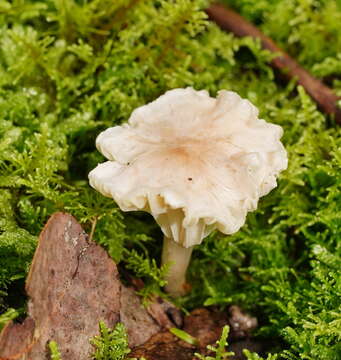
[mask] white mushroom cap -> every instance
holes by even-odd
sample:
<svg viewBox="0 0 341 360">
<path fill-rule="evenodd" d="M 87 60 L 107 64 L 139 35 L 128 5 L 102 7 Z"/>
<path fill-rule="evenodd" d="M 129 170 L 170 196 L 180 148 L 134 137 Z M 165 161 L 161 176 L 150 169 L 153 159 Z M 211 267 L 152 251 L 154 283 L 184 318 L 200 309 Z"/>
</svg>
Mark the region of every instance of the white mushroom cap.
<svg viewBox="0 0 341 360">
<path fill-rule="evenodd" d="M 98 149 L 109 161 L 100 164 L 89 173 L 90 185 L 107 197 L 112 197 L 123 211 L 143 210 L 151 213 L 167 238 L 172 238 L 184 247 L 189 247 L 199 243 L 215 228 L 228 235 L 237 232 L 244 223 L 248 211 L 255 210 L 260 197 L 270 192 L 276 185 L 276 176 L 287 167 L 287 154 L 281 142 L 282 127 L 258 119 L 258 109 L 234 92 L 223 90 L 219 91 L 217 99 L 210 97 L 207 91 L 196 91 L 191 88 L 170 90 L 156 100 L 135 110 L 126 124 L 107 129 L 98 136 L 96 143 Z"/>
</svg>

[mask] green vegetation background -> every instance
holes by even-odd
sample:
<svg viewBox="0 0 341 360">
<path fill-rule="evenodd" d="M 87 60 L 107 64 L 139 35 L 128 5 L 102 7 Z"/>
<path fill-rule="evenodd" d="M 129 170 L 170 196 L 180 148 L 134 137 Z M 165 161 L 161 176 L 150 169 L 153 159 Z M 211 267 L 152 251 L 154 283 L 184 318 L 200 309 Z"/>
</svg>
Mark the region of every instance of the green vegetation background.
<svg viewBox="0 0 341 360">
<path fill-rule="evenodd" d="M 24 281 L 37 241 L 37 237 L 48 217 L 55 211 L 69 211 L 90 231 L 95 228 L 94 239 L 106 247 L 112 258 L 145 279 L 147 286 L 144 295 L 161 290 L 163 269 L 158 269 L 162 235 L 150 215 L 122 213 L 113 203 L 88 187 L 87 173 L 104 159 L 94 147 L 96 135 L 105 128 L 126 121 L 133 109 L 152 100 L 170 88 L 192 86 L 197 89 L 207 89 L 214 96 L 219 89 L 232 89 L 259 106 L 261 118 L 281 125 L 285 129 L 283 140 L 289 153 L 289 169 L 280 176 L 278 188 L 260 202 L 259 210 L 249 215 L 247 223 L 237 235 L 227 237 L 214 232 L 194 253 L 189 275 L 194 290 L 179 303 L 187 309 L 202 305 L 239 304 L 257 316 L 261 325 L 256 335 L 272 344 L 273 359 L 341 360 L 341 277 L 341 131 L 332 121 L 320 113 L 305 92 L 292 81 L 288 84 L 277 78 L 269 65 L 272 55 L 262 49 L 259 43 L 248 38 L 239 39 L 220 30 L 207 20 L 204 12 L 207 2 L 199 0 L 146 1 L 130 0 L 12 0 L 0 0 L 0 312 L 0 328 L 7 319 L 23 313 L 25 304 Z M 229 0 L 225 1 L 259 26 L 316 76 L 322 78 L 341 96 L 341 3 L 335 0 Z"/>
</svg>

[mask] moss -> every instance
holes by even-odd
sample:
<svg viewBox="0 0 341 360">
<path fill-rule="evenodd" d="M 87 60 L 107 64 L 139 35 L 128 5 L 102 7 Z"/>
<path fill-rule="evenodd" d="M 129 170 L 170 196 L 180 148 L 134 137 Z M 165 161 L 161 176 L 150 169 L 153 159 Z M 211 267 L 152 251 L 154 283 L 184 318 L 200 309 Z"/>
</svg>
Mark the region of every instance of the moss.
<svg viewBox="0 0 341 360">
<path fill-rule="evenodd" d="M 340 277 L 338 271 L 340 262 L 341 214 L 341 138 L 339 129 L 333 127 L 333 121 L 320 113 L 305 92 L 293 82 L 284 84 L 276 80 L 269 64 L 272 55 L 250 38 L 238 39 L 208 22 L 202 9 L 207 2 L 190 0 L 158 1 L 123 0 L 114 2 L 105 0 L 80 1 L 18 1 L 1 1 L 0 8 L 0 292 L 3 316 L 12 299 L 5 294 L 25 277 L 36 245 L 37 237 L 48 217 L 57 210 L 70 211 L 88 231 L 94 230 L 94 238 L 107 249 L 115 260 L 134 270 L 139 262 L 144 266 L 140 275 L 148 280 L 148 289 L 159 293 L 163 272 L 157 270 L 153 259 L 159 259 L 162 235 L 149 215 L 123 213 L 110 201 L 89 188 L 86 175 L 102 158 L 94 146 L 95 137 L 104 128 L 126 121 L 134 108 L 152 100 L 170 88 L 190 86 L 208 89 L 213 95 L 221 88 L 231 89 L 248 98 L 258 106 L 262 117 L 283 127 L 285 131 L 283 140 L 290 156 L 289 169 L 279 178 L 279 187 L 261 201 L 257 211 L 249 215 L 247 223 L 239 233 L 229 237 L 214 233 L 194 252 L 189 274 L 193 288 L 191 294 L 179 300 L 179 304 L 189 309 L 199 305 L 237 303 L 255 313 L 260 321 L 259 337 L 279 339 L 274 358 L 334 360 L 340 356 Z M 324 77 L 340 92 L 339 70 L 341 61 L 337 44 L 341 37 L 339 23 L 341 11 L 335 1 L 253 1 L 228 1 L 283 46 L 305 66 L 319 76 Z"/>
<path fill-rule="evenodd" d="M 127 359 L 127 354 L 129 354 L 130 350 L 128 346 L 128 337 L 125 329 L 123 324 L 119 323 L 116 325 L 114 329 L 110 329 L 106 326 L 104 322 L 100 322 L 99 325 L 100 334 L 91 339 L 91 343 L 94 347 L 94 352 L 93 356 L 95 360 L 122 360 Z"/>
</svg>

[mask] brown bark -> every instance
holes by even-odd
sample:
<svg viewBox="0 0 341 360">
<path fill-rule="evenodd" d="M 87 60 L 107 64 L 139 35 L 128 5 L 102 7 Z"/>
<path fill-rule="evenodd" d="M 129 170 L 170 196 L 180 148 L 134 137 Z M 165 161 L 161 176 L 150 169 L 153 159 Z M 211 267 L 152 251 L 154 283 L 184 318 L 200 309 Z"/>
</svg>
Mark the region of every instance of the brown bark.
<svg viewBox="0 0 341 360">
<path fill-rule="evenodd" d="M 116 265 L 103 249 L 98 245 L 88 240 L 88 236 L 74 218 L 70 214 L 57 213 L 51 217 L 40 236 L 38 246 L 30 270 L 26 285 L 26 290 L 29 297 L 28 318 L 21 324 L 11 322 L 6 325 L 0 335 L 0 360 L 24 359 L 37 360 L 49 359 L 47 345 L 51 340 L 57 341 L 63 360 L 82 360 L 89 359 L 93 349 L 88 340 L 98 334 L 98 324 L 101 319 L 111 328 L 119 321 L 123 322 L 127 329 L 130 346 L 137 346 L 148 340 L 151 336 L 160 331 L 161 327 L 141 304 L 140 300 L 133 290 L 123 287 L 120 282 Z"/>
<path fill-rule="evenodd" d="M 127 331 L 130 346 L 133 347 L 137 346 L 146 342 L 151 336 L 160 331 L 161 328 L 142 305 L 140 300 L 133 289 L 124 287 L 122 285 L 121 292 L 121 298 L 120 321 L 124 324 Z"/>
<path fill-rule="evenodd" d="M 241 16 L 234 11 L 220 4 L 212 4 L 206 11 L 210 19 L 217 23 L 223 30 L 230 31 L 239 37 L 248 36 L 260 39 L 263 47 L 273 53 L 278 54 L 272 61 L 273 67 L 280 70 L 287 78 L 296 78 L 298 83 L 304 87 L 306 91 L 316 102 L 321 110 L 326 113 L 334 116 L 337 123 L 341 124 L 341 111 L 336 102 L 341 99 L 331 89 L 315 78 L 277 45 L 274 41 L 265 35 L 256 27 L 247 21 Z"/>
</svg>

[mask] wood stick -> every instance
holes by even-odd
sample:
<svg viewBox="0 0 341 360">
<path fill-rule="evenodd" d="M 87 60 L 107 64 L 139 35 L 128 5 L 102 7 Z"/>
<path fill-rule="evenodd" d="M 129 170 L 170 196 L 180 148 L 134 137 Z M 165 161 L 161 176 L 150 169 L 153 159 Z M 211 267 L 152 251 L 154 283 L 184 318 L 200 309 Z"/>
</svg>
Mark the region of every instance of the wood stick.
<svg viewBox="0 0 341 360">
<path fill-rule="evenodd" d="M 341 124 L 341 110 L 337 103 L 341 98 L 336 95 L 332 90 L 310 74 L 310 73 L 303 68 L 291 57 L 278 46 L 273 40 L 266 36 L 256 27 L 247 21 L 241 16 L 234 11 L 220 4 L 212 4 L 206 11 L 210 19 L 217 23 L 223 30 L 230 31 L 239 37 L 248 36 L 260 39 L 263 47 L 268 50 L 279 55 L 273 59 L 271 63 L 273 67 L 280 70 L 287 78 L 296 78 L 298 83 L 304 87 L 306 91 L 316 102 L 322 111 L 335 117 L 336 123 Z"/>
</svg>

